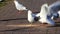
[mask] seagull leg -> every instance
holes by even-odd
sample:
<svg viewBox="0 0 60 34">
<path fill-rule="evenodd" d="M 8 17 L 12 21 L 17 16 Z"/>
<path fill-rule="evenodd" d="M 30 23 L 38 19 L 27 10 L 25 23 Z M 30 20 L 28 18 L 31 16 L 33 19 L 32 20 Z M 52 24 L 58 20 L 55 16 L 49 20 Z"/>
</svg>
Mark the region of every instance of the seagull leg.
<svg viewBox="0 0 60 34">
<path fill-rule="evenodd" d="M 32 26 L 32 22 L 28 25 Z"/>
<path fill-rule="evenodd" d="M 18 11 L 18 13 L 21 13 L 21 11 Z"/>
<path fill-rule="evenodd" d="M 32 22 L 30 25 L 32 26 Z"/>
<path fill-rule="evenodd" d="M 17 12 L 20 14 L 22 14 L 24 12 L 21 10 Z"/>
</svg>

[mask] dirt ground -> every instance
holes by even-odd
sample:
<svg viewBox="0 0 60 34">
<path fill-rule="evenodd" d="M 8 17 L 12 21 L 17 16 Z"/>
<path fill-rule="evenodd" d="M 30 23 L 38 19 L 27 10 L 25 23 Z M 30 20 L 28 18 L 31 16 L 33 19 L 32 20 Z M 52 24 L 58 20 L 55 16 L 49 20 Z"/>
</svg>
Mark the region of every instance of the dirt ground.
<svg viewBox="0 0 60 34">
<path fill-rule="evenodd" d="M 0 8 L 0 34 L 60 34 L 60 23 L 59 22 L 60 21 L 60 18 L 56 20 L 56 23 L 57 25 L 53 27 L 45 27 L 48 26 L 47 24 L 41 24 L 40 22 L 34 22 L 32 25 L 27 21 L 27 11 L 23 11 L 23 14 L 19 14 L 17 9 L 17 11 L 13 2 L 13 0 L 9 2 L 9 1 L 7 5 L 4 6 L 5 6 Z M 20 3 L 27 7 L 27 9 L 29 9 L 33 11 L 33 13 L 39 12 L 42 4 L 44 4 L 44 3 L 48 3 L 49 5 L 52 4 L 54 2 L 58 1 L 58 0 L 18 0 L 20 4 Z M 59 1 L 60 1 L 60 0 Z"/>
</svg>

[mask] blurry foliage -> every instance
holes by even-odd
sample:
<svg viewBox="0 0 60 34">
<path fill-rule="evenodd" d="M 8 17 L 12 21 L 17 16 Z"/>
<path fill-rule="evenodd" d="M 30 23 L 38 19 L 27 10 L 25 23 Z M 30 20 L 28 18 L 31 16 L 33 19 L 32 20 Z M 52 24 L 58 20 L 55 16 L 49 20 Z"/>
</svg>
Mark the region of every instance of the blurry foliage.
<svg viewBox="0 0 60 34">
<path fill-rule="evenodd" d="M 9 0 L 4 0 L 0 2 L 0 7 L 5 6 L 6 5 L 8 1 L 11 1 Z"/>
</svg>

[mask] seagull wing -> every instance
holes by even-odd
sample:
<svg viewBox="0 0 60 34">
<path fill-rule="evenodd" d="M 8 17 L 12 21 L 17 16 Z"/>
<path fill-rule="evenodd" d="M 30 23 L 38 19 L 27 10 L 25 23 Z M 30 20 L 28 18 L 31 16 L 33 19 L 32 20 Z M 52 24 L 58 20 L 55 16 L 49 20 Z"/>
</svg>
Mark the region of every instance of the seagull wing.
<svg viewBox="0 0 60 34">
<path fill-rule="evenodd" d="M 56 1 L 58 2 L 55 2 L 50 5 L 49 4 L 49 9 L 51 13 L 58 13 L 56 12 L 60 10 L 60 1 Z"/>
<path fill-rule="evenodd" d="M 48 14 L 48 5 L 47 4 L 43 4 L 41 8 L 40 15 L 41 18 L 46 18 Z"/>
<path fill-rule="evenodd" d="M 59 18 L 60 12 L 59 14 L 60 6 L 60 1 L 57 1 L 55 2 L 50 5 L 49 6 L 49 10 L 52 14 L 51 20 L 52 19 Z"/>
<path fill-rule="evenodd" d="M 42 19 L 38 20 L 43 23 L 45 23 L 45 22 L 51 25 L 54 25 L 56 23 L 49 17 L 51 17 L 50 13 L 48 12 L 50 12 L 48 8 L 48 5 L 47 4 L 43 4 L 41 8 L 40 17 Z"/>
<path fill-rule="evenodd" d="M 36 17 L 39 17 L 40 15 L 40 13 L 38 13 L 37 12 Z"/>
<path fill-rule="evenodd" d="M 51 19 L 46 19 L 46 22 L 49 24 L 54 26 L 55 24 L 55 22 Z"/>
<path fill-rule="evenodd" d="M 46 20 L 48 13 L 48 5 L 47 4 L 43 4 L 41 7 L 40 16 L 41 19 L 38 20 L 43 23 L 44 22 L 46 22 Z"/>
</svg>

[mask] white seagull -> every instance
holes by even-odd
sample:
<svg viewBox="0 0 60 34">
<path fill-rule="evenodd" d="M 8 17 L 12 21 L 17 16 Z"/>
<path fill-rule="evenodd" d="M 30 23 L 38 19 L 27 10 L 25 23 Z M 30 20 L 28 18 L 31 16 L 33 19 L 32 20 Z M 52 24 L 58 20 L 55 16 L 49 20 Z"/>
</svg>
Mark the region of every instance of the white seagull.
<svg viewBox="0 0 60 34">
<path fill-rule="evenodd" d="M 14 0 L 14 2 L 16 9 L 20 12 L 24 10 L 27 10 L 26 7 L 21 4 L 16 0 Z"/>
<path fill-rule="evenodd" d="M 28 21 L 32 23 L 34 20 L 34 16 L 33 18 L 31 10 L 28 10 Z"/>
<path fill-rule="evenodd" d="M 51 14 L 48 8 L 48 5 L 47 4 L 43 4 L 41 7 L 41 9 L 40 13 L 35 16 L 40 16 L 39 22 L 40 21 L 42 23 L 47 23 L 53 26 L 55 25 L 55 23 L 51 18 Z"/>
<path fill-rule="evenodd" d="M 38 14 L 33 14 L 31 10 L 28 10 L 28 21 L 31 23 L 35 21 L 38 21 L 39 17 L 40 16 L 35 16 Z"/>
<path fill-rule="evenodd" d="M 41 17 L 38 19 L 37 20 L 38 20 L 42 23 L 47 23 L 53 26 L 55 25 L 55 23 L 51 18 L 51 13 L 48 8 L 48 5 L 47 4 L 43 4 L 41 7 L 41 9 L 40 13 L 36 14 L 33 14 L 31 10 L 28 10 L 28 21 L 32 23 L 33 22 L 35 21 L 35 18 Z"/>
</svg>

